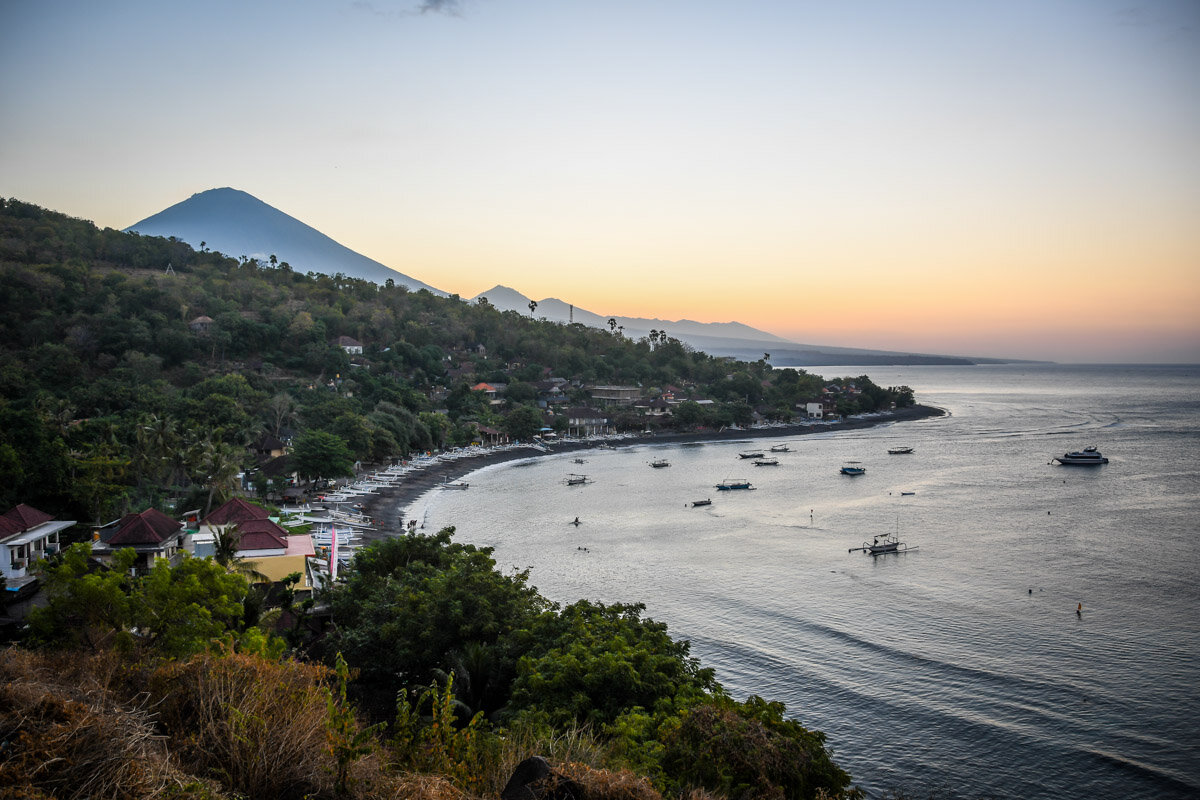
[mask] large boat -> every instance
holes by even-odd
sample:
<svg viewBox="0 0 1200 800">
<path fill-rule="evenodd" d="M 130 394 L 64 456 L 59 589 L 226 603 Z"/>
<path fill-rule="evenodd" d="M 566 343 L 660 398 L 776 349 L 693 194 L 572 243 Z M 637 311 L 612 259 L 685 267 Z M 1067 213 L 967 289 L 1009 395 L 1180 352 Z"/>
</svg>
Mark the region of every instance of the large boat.
<svg viewBox="0 0 1200 800">
<path fill-rule="evenodd" d="M 735 490 L 749 490 L 754 488 L 748 480 L 740 479 L 728 479 L 716 485 L 715 488 L 722 491 Z"/>
<path fill-rule="evenodd" d="M 875 556 L 884 554 L 907 552 L 918 549 L 914 547 L 908 547 L 907 544 L 898 540 L 898 534 L 876 535 L 871 542 L 864 542 L 862 546 L 857 548 L 850 548 L 849 552 L 861 551 L 869 555 Z"/>
<path fill-rule="evenodd" d="M 1052 459 L 1063 465 L 1100 465 L 1109 463 L 1108 458 L 1099 453 L 1095 446 L 1090 446 L 1081 451 L 1068 452 L 1062 456 Z"/>
<path fill-rule="evenodd" d="M 866 471 L 865 467 L 849 465 L 843 465 L 840 470 L 841 474 L 853 476 L 863 475 Z"/>
</svg>

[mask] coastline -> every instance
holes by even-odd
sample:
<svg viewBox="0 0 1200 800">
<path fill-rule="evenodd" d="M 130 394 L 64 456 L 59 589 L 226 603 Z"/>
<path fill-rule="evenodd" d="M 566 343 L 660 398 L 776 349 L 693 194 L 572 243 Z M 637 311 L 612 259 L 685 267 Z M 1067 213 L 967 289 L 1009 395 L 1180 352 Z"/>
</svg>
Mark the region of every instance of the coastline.
<svg viewBox="0 0 1200 800">
<path fill-rule="evenodd" d="M 656 444 L 671 444 L 801 436 L 827 432 L 875 427 L 884 424 L 944 416 L 947 412 L 943 409 L 920 404 L 867 417 L 825 424 L 795 424 L 764 428 L 641 435 L 612 440 L 571 441 L 552 444 L 548 452 L 525 449 L 499 451 L 472 458 L 436 463 L 398 485 L 381 489 L 364 503 L 364 513 L 376 522 L 376 528 L 363 534 L 363 544 L 399 535 L 404 531 L 403 513 L 429 491 L 435 490 L 440 483 L 459 480 L 480 469 L 498 464 L 546 455 L 573 452 L 595 448 L 602 443 L 610 447 L 617 448 Z"/>
</svg>

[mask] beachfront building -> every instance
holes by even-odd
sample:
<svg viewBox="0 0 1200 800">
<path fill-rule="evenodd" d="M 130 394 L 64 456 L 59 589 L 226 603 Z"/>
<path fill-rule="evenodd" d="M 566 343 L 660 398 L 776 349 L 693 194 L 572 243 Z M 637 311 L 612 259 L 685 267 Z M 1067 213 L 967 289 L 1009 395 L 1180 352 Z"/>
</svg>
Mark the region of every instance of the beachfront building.
<svg viewBox="0 0 1200 800">
<path fill-rule="evenodd" d="M 74 520 L 67 521 L 54 519 L 51 515 L 24 504 L 19 504 L 0 516 L 0 575 L 4 577 L 5 589 L 10 592 L 18 592 L 25 586 L 36 582 L 36 577 L 30 573 L 37 561 L 59 551 L 61 547 L 60 532 L 76 524 Z"/>
<path fill-rule="evenodd" d="M 620 405 L 631 406 L 641 399 L 642 391 L 640 387 L 634 386 L 592 386 L 587 388 L 593 401 L 603 406 Z"/>
<path fill-rule="evenodd" d="M 824 415 L 824 405 L 820 402 L 808 402 L 805 406 L 805 412 L 807 417 L 811 419 L 822 419 Z"/>
<path fill-rule="evenodd" d="M 153 508 L 149 508 L 139 513 L 131 513 L 114 522 L 93 530 L 92 556 L 105 563 L 110 563 L 113 555 L 118 549 L 132 548 L 138 556 L 132 568 L 137 572 L 149 571 L 158 560 L 165 560 L 172 565 L 177 564 L 183 551 L 186 532 L 183 523 Z"/>
<path fill-rule="evenodd" d="M 613 428 L 610 418 L 600 411 L 589 407 L 575 407 L 566 409 L 563 413 L 567 420 L 567 436 L 584 437 L 613 433 Z"/>
</svg>

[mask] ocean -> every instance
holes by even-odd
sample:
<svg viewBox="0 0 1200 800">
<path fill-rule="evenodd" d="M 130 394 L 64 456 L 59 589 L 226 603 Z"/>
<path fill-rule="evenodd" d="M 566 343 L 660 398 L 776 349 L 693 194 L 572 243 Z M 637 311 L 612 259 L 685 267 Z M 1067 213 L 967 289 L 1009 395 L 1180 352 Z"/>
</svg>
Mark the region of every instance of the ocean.
<svg viewBox="0 0 1200 800">
<path fill-rule="evenodd" d="M 752 694 L 786 703 L 789 716 L 825 733 L 835 759 L 871 797 L 888 790 L 962 798 L 1195 798 L 1200 790 L 1200 367 L 992 365 L 968 367 L 817 368 L 825 377 L 868 374 L 881 386 L 909 384 L 920 402 L 948 410 L 948 416 L 857 430 L 749 441 L 635 447 L 546 456 L 486 468 L 469 476 L 469 491 L 427 493 L 406 512 L 429 530 L 456 525 L 456 540 L 494 547 L 500 569 L 531 569 L 531 582 L 550 600 L 646 603 L 648 616 L 668 624 L 738 700 Z M 1052 456 L 1091 445 L 1111 459 L 1104 467 L 1068 467 L 1050 463 Z M 848 550 L 886 533 L 898 535 L 910 551 L 876 557 Z M 776 467 L 754 467 L 738 453 L 787 443 Z M 753 491 L 717 492 L 714 485 L 731 477 L 750 479 Z M 838 468 L 851 460 L 867 469 L 861 477 L 842 476 Z M 587 474 L 586 485 L 566 486 L 568 473 Z M 912 446 L 911 455 L 888 455 L 897 446 Z M 648 466 L 663 457 L 670 468 Z"/>
</svg>

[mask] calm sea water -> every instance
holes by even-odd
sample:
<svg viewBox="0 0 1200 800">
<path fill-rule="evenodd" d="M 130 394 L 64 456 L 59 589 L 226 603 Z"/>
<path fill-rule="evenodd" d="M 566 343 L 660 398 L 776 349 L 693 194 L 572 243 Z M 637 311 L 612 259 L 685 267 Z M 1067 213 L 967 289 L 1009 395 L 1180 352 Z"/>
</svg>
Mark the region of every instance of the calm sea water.
<svg viewBox="0 0 1200 800">
<path fill-rule="evenodd" d="M 880 385 L 911 384 L 921 402 L 946 408 L 947 418 L 767 441 L 589 451 L 582 466 L 571 453 L 500 465 L 473 474 L 469 492 L 430 493 L 409 511 L 431 529 L 455 524 L 458 540 L 491 546 L 502 569 L 531 567 L 533 583 L 552 600 L 644 601 L 649 616 L 667 623 L 736 698 L 756 694 L 786 703 L 790 716 L 826 733 L 835 758 L 871 794 L 898 788 L 958 797 L 1089 798 L 1183 798 L 1200 794 L 1200 367 L 983 366 L 813 370 L 827 376 L 869 373 Z M 916 552 L 876 557 L 846 552 L 874 535 L 895 532 Z M 1050 465 L 1051 456 L 1095 444 L 1111 462 L 1095 468 Z M 779 467 L 753 467 L 736 453 L 786 442 Z M 749 492 L 716 492 L 716 482 L 745 476 L 758 488 Z M 837 470 L 847 460 L 862 462 L 866 475 L 843 477 Z M 572 472 L 589 474 L 585 486 L 563 485 Z M 913 455 L 887 455 L 897 445 L 913 446 Z M 666 457 L 672 467 L 652 470 L 649 460 Z M 708 497 L 713 505 L 693 509 L 689 501 Z"/>
</svg>

